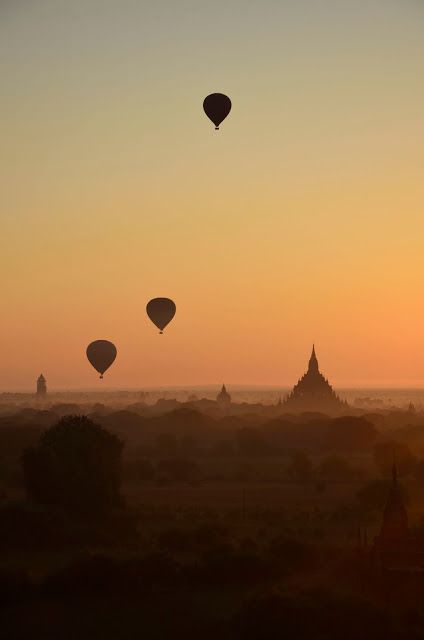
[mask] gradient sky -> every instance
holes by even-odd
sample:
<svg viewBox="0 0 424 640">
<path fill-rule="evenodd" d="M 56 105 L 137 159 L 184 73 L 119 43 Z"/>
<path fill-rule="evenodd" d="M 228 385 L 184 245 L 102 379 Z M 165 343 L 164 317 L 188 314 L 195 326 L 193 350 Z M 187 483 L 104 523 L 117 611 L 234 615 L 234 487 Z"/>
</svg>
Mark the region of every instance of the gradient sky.
<svg viewBox="0 0 424 640">
<path fill-rule="evenodd" d="M 424 385 L 424 7 L 421 0 L 156 0 L 0 0 L 1 140 L 0 167 L 1 251 L 0 390 L 30 389 L 41 370 L 52 389 L 132 387 L 212 383 L 293 384 L 303 372 L 314 340 L 322 369 L 336 387 L 355 385 Z M 85 345 L 98 338 L 114 340 L 119 352 L 117 361 L 101 384 L 85 359 Z M 178 313 L 162 337 L 145 316 L 146 301 L 158 295 L 174 298 Z M 233 111 L 217 133 L 202 111 L 203 97 L 216 90 L 230 95 Z"/>
</svg>

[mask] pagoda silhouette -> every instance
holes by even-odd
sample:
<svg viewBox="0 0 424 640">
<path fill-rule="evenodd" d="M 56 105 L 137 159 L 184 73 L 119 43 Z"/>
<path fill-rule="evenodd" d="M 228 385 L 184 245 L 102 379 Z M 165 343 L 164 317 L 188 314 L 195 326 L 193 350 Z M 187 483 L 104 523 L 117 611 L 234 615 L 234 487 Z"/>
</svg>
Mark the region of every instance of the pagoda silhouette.
<svg viewBox="0 0 424 640">
<path fill-rule="evenodd" d="M 228 392 L 226 388 L 225 384 L 223 384 L 221 390 L 218 394 L 216 398 L 216 400 L 219 406 L 224 410 L 228 410 L 231 404 L 231 396 Z"/>
<path fill-rule="evenodd" d="M 285 411 L 299 412 L 314 411 L 328 413 L 337 413 L 348 408 L 347 402 L 340 399 L 328 381 L 319 370 L 318 362 L 315 351 L 314 344 L 310 358 L 307 372 L 303 375 L 286 398 L 282 405 Z"/>
<path fill-rule="evenodd" d="M 379 535 L 375 538 L 374 545 L 374 549 L 376 554 L 383 558 L 396 558 L 399 554 L 403 554 L 411 549 L 411 540 L 410 536 L 407 511 L 404 502 L 404 498 L 400 487 L 398 483 L 398 477 L 396 465 L 394 463 L 392 471 L 392 484 L 383 513 L 383 517 Z"/>
<path fill-rule="evenodd" d="M 421 607 L 424 595 L 424 547 L 423 540 L 418 531 L 410 530 L 408 520 L 408 515 L 402 488 L 399 484 L 396 463 L 392 470 L 392 481 L 385 506 L 383 511 L 380 529 L 372 545 L 368 548 L 366 531 L 363 537 L 359 527 L 358 532 L 358 541 L 355 559 L 355 565 L 359 571 L 361 590 L 366 593 L 383 597 L 386 604 L 392 606 L 398 606 L 404 604 L 409 606 L 416 601 Z"/>
<path fill-rule="evenodd" d="M 38 398 L 44 398 L 47 394 L 47 385 L 46 380 L 43 374 L 42 374 L 38 377 L 37 381 L 36 390 L 36 394 Z"/>
</svg>

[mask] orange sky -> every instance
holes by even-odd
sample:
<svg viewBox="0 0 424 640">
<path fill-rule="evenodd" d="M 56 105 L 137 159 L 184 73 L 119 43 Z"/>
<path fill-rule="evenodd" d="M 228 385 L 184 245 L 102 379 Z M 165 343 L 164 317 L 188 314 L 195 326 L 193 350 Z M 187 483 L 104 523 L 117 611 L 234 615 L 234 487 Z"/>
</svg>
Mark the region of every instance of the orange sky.
<svg viewBox="0 0 424 640">
<path fill-rule="evenodd" d="M 0 4 L 0 56 L 2 71 L 0 186 L 2 306 L 0 328 L 0 390 L 30 389 L 42 370 L 52 389 L 95 387 L 100 384 L 85 358 L 85 346 L 94 339 L 111 339 L 118 347 L 118 358 L 101 388 L 214 383 L 293 384 L 305 368 L 314 340 L 322 369 L 336 387 L 355 385 L 424 385 L 424 221 L 424 11 L 419 2 L 386 0 L 298 2 L 224 0 L 214 3 L 165 0 L 159 3 L 110 0 L 68 3 L 40 0 L 36 3 Z M 174 298 L 177 315 L 162 337 L 144 315 L 146 302 L 157 295 Z M 232 112 L 218 133 L 201 111 L 204 96 L 214 91 L 226 92 L 234 102 Z"/>
</svg>

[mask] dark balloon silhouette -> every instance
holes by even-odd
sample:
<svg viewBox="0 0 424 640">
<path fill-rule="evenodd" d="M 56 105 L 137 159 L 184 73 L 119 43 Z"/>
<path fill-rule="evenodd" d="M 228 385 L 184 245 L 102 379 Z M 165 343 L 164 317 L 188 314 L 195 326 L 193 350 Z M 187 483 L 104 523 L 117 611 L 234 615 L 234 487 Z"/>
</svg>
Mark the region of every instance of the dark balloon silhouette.
<svg viewBox="0 0 424 640">
<path fill-rule="evenodd" d="M 215 125 L 215 129 L 219 131 L 219 126 L 228 115 L 230 113 L 232 105 L 230 98 L 224 94 L 218 93 L 214 93 L 209 95 L 204 99 L 203 108 L 208 117 Z"/>
<path fill-rule="evenodd" d="M 173 318 L 176 312 L 176 305 L 170 298 L 154 298 L 147 303 L 146 311 L 151 321 L 160 329 L 160 333 L 162 334 L 164 329 Z"/>
<path fill-rule="evenodd" d="M 106 371 L 113 363 L 117 354 L 117 350 L 114 344 L 106 340 L 97 340 L 89 344 L 86 351 L 87 357 L 92 366 L 101 374 L 99 379 L 103 379 L 103 375 Z"/>
</svg>

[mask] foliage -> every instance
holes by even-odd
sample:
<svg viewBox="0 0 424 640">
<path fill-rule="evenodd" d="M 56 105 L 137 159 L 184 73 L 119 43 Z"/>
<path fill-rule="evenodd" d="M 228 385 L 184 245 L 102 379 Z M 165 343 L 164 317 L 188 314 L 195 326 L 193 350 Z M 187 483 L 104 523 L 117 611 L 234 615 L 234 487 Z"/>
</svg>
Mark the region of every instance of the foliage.
<svg viewBox="0 0 424 640">
<path fill-rule="evenodd" d="M 361 488 L 357 493 L 357 497 L 363 508 L 370 511 L 377 510 L 381 512 L 387 501 L 390 491 L 392 485 L 391 480 L 377 479 L 372 481 L 371 481 Z M 406 489 L 401 485 L 399 485 L 399 489 L 402 493 L 405 504 L 408 502 L 408 495 Z"/>
<path fill-rule="evenodd" d="M 42 435 L 37 445 L 26 450 L 22 459 L 27 492 L 30 497 L 39 503 L 59 506 L 74 511 L 87 512 L 103 510 L 118 505 L 120 500 L 121 458 L 123 444 L 119 439 L 84 416 L 66 416 Z"/>
<path fill-rule="evenodd" d="M 407 475 L 413 471 L 417 462 L 415 457 L 406 443 L 389 441 L 381 443 L 375 445 L 373 451 L 374 460 L 376 465 L 382 474 L 386 477 L 390 475 L 392 468 L 395 462 L 399 476 L 403 476 Z"/>
<path fill-rule="evenodd" d="M 158 462 L 157 469 L 158 476 L 178 482 L 196 482 L 199 478 L 199 468 L 196 462 L 181 458 L 171 458 L 169 459 L 161 460 Z"/>
<path fill-rule="evenodd" d="M 378 607 L 355 595 L 348 594 L 334 595 L 326 591 L 312 590 L 298 593 L 282 593 L 277 591 L 254 597 L 244 606 L 238 619 L 242 640 L 272 640 L 276 637 L 322 640 L 356 640 L 364 635 L 366 629 L 366 636 L 378 640 L 394 639 L 399 637 L 392 627 L 388 614 Z"/>
<path fill-rule="evenodd" d="M 295 451 L 291 456 L 291 460 L 288 469 L 288 475 L 290 479 L 296 482 L 303 483 L 307 482 L 311 480 L 313 471 L 313 467 L 312 462 L 309 457 L 305 452 L 301 451 Z"/>
<path fill-rule="evenodd" d="M 344 457 L 336 455 L 329 455 L 322 460 L 319 466 L 318 471 L 319 477 L 326 482 L 339 483 L 348 482 L 355 478 L 358 474 L 357 470 L 353 468 L 351 464 Z"/>
<path fill-rule="evenodd" d="M 307 570 L 311 570 L 316 564 L 316 555 L 313 548 L 300 540 L 283 536 L 279 536 L 272 540 L 269 546 L 269 551 L 274 562 L 277 562 L 284 574 Z"/>
</svg>

